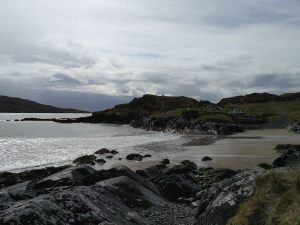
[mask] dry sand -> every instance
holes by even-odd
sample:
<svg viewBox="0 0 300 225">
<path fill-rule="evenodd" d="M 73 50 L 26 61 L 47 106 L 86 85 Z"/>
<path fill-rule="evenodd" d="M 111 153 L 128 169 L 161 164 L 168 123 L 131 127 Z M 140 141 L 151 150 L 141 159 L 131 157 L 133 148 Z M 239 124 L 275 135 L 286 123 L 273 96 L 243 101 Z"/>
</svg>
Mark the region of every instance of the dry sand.
<svg viewBox="0 0 300 225">
<path fill-rule="evenodd" d="M 279 156 L 279 155 L 274 148 L 277 144 L 300 144 L 300 135 L 289 132 L 285 129 L 270 129 L 268 130 L 254 130 L 234 135 L 229 136 L 223 139 L 220 139 L 210 145 L 204 146 L 187 146 L 183 148 L 183 151 L 176 153 L 170 155 L 170 159 L 176 162 L 179 162 L 185 159 L 191 160 L 195 162 L 200 166 L 207 166 L 236 169 L 243 168 L 252 168 L 263 162 L 271 164 L 275 158 Z M 205 156 L 210 156 L 214 160 L 207 162 L 202 162 L 201 159 Z"/>
</svg>

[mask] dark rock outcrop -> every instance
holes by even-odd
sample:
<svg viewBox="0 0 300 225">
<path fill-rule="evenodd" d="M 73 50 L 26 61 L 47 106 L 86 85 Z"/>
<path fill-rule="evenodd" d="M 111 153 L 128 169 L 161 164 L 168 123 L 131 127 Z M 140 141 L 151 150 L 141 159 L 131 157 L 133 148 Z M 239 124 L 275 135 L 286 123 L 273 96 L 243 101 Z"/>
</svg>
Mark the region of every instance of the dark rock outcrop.
<svg viewBox="0 0 300 225">
<path fill-rule="evenodd" d="M 142 161 L 143 160 L 143 156 L 139 154 L 135 153 L 132 153 L 128 155 L 127 154 L 126 159 L 129 160 Z"/>
<path fill-rule="evenodd" d="M 102 148 L 102 149 L 96 151 L 94 154 L 98 154 L 101 155 L 110 153 L 110 150 L 106 148 Z"/>
<path fill-rule="evenodd" d="M 110 150 L 106 148 L 103 148 L 99 150 L 94 153 L 95 154 L 103 155 L 106 154 L 110 154 L 115 155 L 119 153 L 117 150 Z"/>
<path fill-rule="evenodd" d="M 166 165 L 169 164 L 170 164 L 170 160 L 166 158 L 162 160 L 161 163 Z"/>
<path fill-rule="evenodd" d="M 211 161 L 213 159 L 210 157 L 206 156 L 202 158 L 202 161 Z"/>
<path fill-rule="evenodd" d="M 1 188 L 13 185 L 27 181 L 35 179 L 41 179 L 50 175 L 66 169 L 70 167 L 71 166 L 63 166 L 59 167 L 48 167 L 40 169 L 35 169 L 22 172 L 19 173 L 3 172 L 0 173 L 0 188 Z"/>
<path fill-rule="evenodd" d="M 281 154 L 281 156 L 274 160 L 273 165 L 275 167 L 279 167 L 294 166 L 300 163 L 300 145 L 277 145 L 276 148 Z"/>
<path fill-rule="evenodd" d="M 95 160 L 98 158 L 94 155 L 85 155 L 80 157 L 79 157 L 73 161 L 74 164 L 79 165 L 89 164 L 93 165 L 95 164 Z"/>
<path fill-rule="evenodd" d="M 295 123 L 291 123 L 288 127 L 288 130 L 298 133 L 300 133 L 300 122 L 293 122 Z"/>
<path fill-rule="evenodd" d="M 137 120 L 132 121 L 131 125 L 136 128 L 142 128 L 146 130 L 160 131 L 174 133 L 200 134 L 224 135 L 228 135 L 239 132 L 243 132 L 243 129 L 238 125 L 219 122 L 213 122 L 197 121 L 186 119 L 182 117 L 160 117 L 158 118 L 153 116 L 151 117 L 144 117 L 143 119 Z"/>
<path fill-rule="evenodd" d="M 235 175 L 231 177 L 214 184 L 208 189 L 202 191 L 197 194 L 199 203 L 197 215 L 197 225 L 225 225 L 228 219 L 235 215 L 237 211 L 240 204 L 251 196 L 253 192 L 254 181 L 259 174 L 259 172 L 251 170 L 245 170 L 247 171 L 242 171 Z"/>
</svg>

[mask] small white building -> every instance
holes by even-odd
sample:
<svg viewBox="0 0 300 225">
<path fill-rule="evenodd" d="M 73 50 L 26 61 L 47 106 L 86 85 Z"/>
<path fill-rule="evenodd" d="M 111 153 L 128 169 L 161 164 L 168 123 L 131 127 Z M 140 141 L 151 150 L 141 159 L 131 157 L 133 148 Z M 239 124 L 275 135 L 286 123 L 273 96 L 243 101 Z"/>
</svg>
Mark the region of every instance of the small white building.
<svg viewBox="0 0 300 225">
<path fill-rule="evenodd" d="M 243 115 L 244 113 L 239 107 L 235 107 L 231 109 L 229 113 L 231 114 L 238 115 Z"/>
</svg>

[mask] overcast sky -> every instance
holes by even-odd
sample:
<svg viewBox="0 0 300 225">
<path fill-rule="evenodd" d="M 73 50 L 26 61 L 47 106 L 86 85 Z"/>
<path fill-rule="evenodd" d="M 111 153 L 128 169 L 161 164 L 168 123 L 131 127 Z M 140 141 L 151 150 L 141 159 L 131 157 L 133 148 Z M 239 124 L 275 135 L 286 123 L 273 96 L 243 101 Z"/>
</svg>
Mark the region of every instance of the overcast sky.
<svg viewBox="0 0 300 225">
<path fill-rule="evenodd" d="M 205 100 L 217 101 L 224 97 L 255 92 L 266 92 L 279 93 L 300 91 L 300 0 L 228 0 L 224 1 L 210 0 L 25 0 L 1 0 L 0 7 L 0 94 L 28 98 L 49 104 L 93 110 L 109 107 L 117 103 L 126 102 L 134 96 L 140 96 L 146 93 L 170 95 L 183 95 Z"/>
</svg>

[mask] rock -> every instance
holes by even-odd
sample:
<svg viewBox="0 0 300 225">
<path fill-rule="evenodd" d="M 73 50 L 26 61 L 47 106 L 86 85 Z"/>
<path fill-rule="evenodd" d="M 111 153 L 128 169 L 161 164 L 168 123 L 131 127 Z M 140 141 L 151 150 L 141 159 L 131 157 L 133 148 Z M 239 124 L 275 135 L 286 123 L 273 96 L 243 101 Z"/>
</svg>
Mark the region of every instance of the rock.
<svg viewBox="0 0 300 225">
<path fill-rule="evenodd" d="M 95 152 L 95 154 L 100 154 L 101 155 L 110 153 L 110 150 L 106 148 L 103 148 Z"/>
<path fill-rule="evenodd" d="M 192 170 L 196 170 L 197 169 L 197 165 L 195 163 L 188 160 L 185 160 L 181 162 L 182 165 L 190 167 Z"/>
<path fill-rule="evenodd" d="M 195 167 L 190 165 L 185 165 L 179 164 L 181 165 L 176 165 L 171 168 L 167 173 L 168 174 L 180 174 L 191 173 L 193 172 Z"/>
<path fill-rule="evenodd" d="M 211 161 L 213 159 L 207 156 L 206 156 L 202 158 L 202 161 Z"/>
<path fill-rule="evenodd" d="M 273 168 L 273 166 L 265 163 L 260 163 L 258 166 L 264 169 L 268 170 Z"/>
<path fill-rule="evenodd" d="M 158 194 L 159 194 L 159 191 L 154 184 L 140 176 L 135 173 L 127 167 L 125 166 L 118 166 L 105 171 L 111 174 L 111 177 L 115 177 L 124 176 L 128 177 L 133 180 L 137 182 L 142 184 L 148 189 Z"/>
<path fill-rule="evenodd" d="M 139 183 L 126 176 L 121 176 L 115 178 L 102 181 L 95 184 L 94 186 L 99 187 L 105 187 L 105 189 L 115 193 L 122 199 L 126 206 L 133 208 L 137 207 L 140 208 L 148 208 L 151 206 L 161 206 L 166 202 L 162 198 L 151 190 L 147 189 L 147 186 L 142 185 L 145 183 Z"/>
<path fill-rule="evenodd" d="M 113 155 L 109 155 L 104 158 L 110 159 L 113 158 Z"/>
<path fill-rule="evenodd" d="M 298 133 L 300 133 L 300 122 L 296 122 L 294 123 L 293 123 L 288 126 L 288 130 Z"/>
<path fill-rule="evenodd" d="M 62 171 L 58 173 L 54 174 L 36 182 L 33 188 L 34 189 L 43 189 L 51 187 L 70 186 L 85 185 L 89 185 L 92 181 L 86 178 L 93 173 L 94 177 L 97 171 L 89 166 L 84 165 L 74 168 L 69 168 Z M 99 180 L 94 181 L 98 183 Z"/>
<path fill-rule="evenodd" d="M 147 154 L 142 157 L 144 158 L 148 158 L 153 156 L 151 154 Z"/>
<path fill-rule="evenodd" d="M 163 196 L 172 201 L 177 201 L 178 198 L 182 197 L 186 198 L 191 197 L 196 195 L 196 193 L 200 191 L 199 186 L 198 186 L 196 181 L 192 177 L 187 174 L 163 174 L 165 175 L 158 176 L 150 179 L 151 181 L 157 185 L 159 189 Z"/>
<path fill-rule="evenodd" d="M 275 167 L 293 166 L 297 166 L 300 162 L 300 145 L 277 145 L 276 148 L 281 154 L 278 158 L 274 160 L 273 165 Z"/>
<path fill-rule="evenodd" d="M 96 159 L 95 162 L 99 163 L 97 164 L 102 164 L 106 163 L 106 160 L 102 159 Z"/>
<path fill-rule="evenodd" d="M 126 159 L 129 160 L 142 161 L 143 160 L 143 156 L 139 154 L 133 153 L 128 155 L 127 154 Z"/>
<path fill-rule="evenodd" d="M 167 165 L 165 164 L 170 164 L 170 160 L 166 158 L 162 160 L 161 163 Z"/>
<path fill-rule="evenodd" d="M 95 164 L 95 160 L 98 158 L 94 155 L 84 155 L 86 156 L 82 156 L 74 160 L 73 163 L 77 165 L 89 164 L 93 165 Z"/>
<path fill-rule="evenodd" d="M 125 204 L 124 195 L 126 193 L 122 192 L 114 191 L 121 189 L 118 184 L 128 185 L 127 191 L 131 188 L 135 192 L 126 192 L 127 196 L 133 203 L 137 202 L 136 206 L 138 206 L 138 199 L 142 199 L 142 207 L 145 202 L 149 204 L 163 204 L 164 201 L 143 187 L 131 180 L 122 178 L 122 182 L 110 182 L 89 186 L 49 188 L 43 193 L 31 199 L 16 201 L 10 198 L 7 192 L 0 192 L 0 224 L 5 225 L 40 225 L 44 224 L 59 225 L 79 224 L 100 225 L 118 224 L 129 225 L 147 225 L 148 222 Z"/>
<path fill-rule="evenodd" d="M 159 165 L 152 166 L 144 170 L 143 171 L 148 175 L 144 176 L 148 178 L 155 177 L 156 177 L 164 174 L 168 172 L 169 170 L 166 166 L 165 164 L 157 164 Z"/>
<path fill-rule="evenodd" d="M 115 155 L 119 153 L 119 152 L 115 150 L 112 150 L 108 153 Z"/>
<path fill-rule="evenodd" d="M 123 160 L 121 159 L 123 158 L 118 158 L 119 161 Z"/>
<path fill-rule="evenodd" d="M 67 168 L 71 167 L 69 166 L 61 166 L 59 167 L 49 167 L 38 169 L 29 170 L 22 172 L 18 173 L 2 172 L 0 174 L 0 188 L 6 187 L 9 186 L 27 181 L 35 179 L 41 179 L 50 175 L 66 169 Z"/>
<path fill-rule="evenodd" d="M 146 179 L 149 178 L 148 174 L 143 170 L 136 170 L 136 174 L 137 174 L 142 177 Z"/>
<path fill-rule="evenodd" d="M 198 194 L 199 202 L 198 211 L 196 216 L 197 220 L 196 225 L 219 225 L 226 224 L 228 219 L 235 215 L 237 211 L 240 204 L 251 196 L 253 192 L 253 186 L 255 178 L 263 173 L 261 171 L 249 170 L 244 170 L 246 171 L 241 171 L 237 174 L 229 178 L 227 178 L 219 182 L 213 184 L 213 186 L 208 189 L 204 190 Z"/>
</svg>

